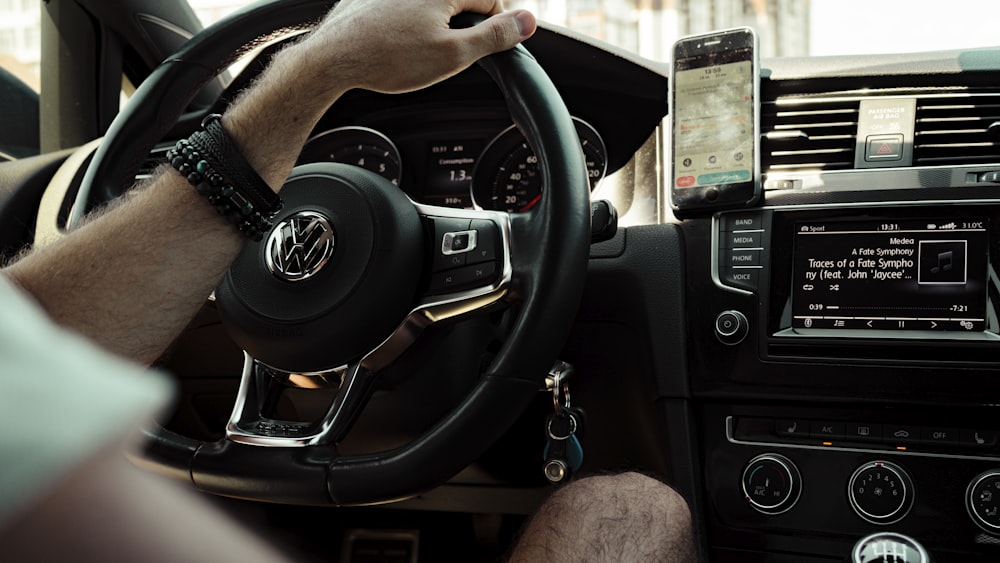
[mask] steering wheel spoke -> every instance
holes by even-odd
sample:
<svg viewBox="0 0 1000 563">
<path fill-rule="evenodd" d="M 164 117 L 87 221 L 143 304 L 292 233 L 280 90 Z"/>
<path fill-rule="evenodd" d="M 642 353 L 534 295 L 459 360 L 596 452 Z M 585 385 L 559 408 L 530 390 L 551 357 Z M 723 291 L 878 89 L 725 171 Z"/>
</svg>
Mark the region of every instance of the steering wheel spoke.
<svg viewBox="0 0 1000 563">
<path fill-rule="evenodd" d="M 250 445 L 280 447 L 301 447 L 333 444 L 345 434 L 366 402 L 376 379 L 376 373 L 357 362 L 324 372 L 306 373 L 293 373 L 268 366 L 245 354 L 244 369 L 236 401 L 226 429 L 226 437 L 231 441 Z M 316 420 L 283 420 L 279 409 L 282 397 L 289 392 L 309 393 L 315 396 L 313 401 L 329 405 Z"/>
<path fill-rule="evenodd" d="M 509 214 L 500 212 L 457 209 L 415 204 L 429 234 L 429 262 L 425 267 L 427 274 L 426 286 L 419 300 L 415 313 L 425 316 L 431 323 L 469 314 L 495 304 L 505 296 L 513 274 L 510 249 L 511 225 Z"/>
</svg>

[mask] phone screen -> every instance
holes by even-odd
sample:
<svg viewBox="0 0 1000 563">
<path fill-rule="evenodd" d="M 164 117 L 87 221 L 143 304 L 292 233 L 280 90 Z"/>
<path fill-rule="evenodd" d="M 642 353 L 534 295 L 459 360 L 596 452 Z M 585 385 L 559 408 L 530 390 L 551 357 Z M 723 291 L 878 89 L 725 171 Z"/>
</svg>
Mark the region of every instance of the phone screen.
<svg viewBox="0 0 1000 563">
<path fill-rule="evenodd" d="M 756 100 L 758 82 L 753 33 L 748 28 L 683 39 L 675 44 L 672 87 L 672 167 L 671 200 L 675 210 L 730 207 L 752 204 L 759 195 L 757 167 L 758 135 Z"/>
</svg>

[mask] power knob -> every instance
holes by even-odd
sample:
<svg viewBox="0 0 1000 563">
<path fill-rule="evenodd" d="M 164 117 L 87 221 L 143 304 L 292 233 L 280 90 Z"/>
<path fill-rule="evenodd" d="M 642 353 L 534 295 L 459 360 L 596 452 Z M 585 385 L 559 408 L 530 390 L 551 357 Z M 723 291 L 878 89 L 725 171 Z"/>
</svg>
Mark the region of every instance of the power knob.
<svg viewBox="0 0 1000 563">
<path fill-rule="evenodd" d="M 714 327 L 716 336 L 723 344 L 730 345 L 736 345 L 743 341 L 747 335 L 749 330 L 749 324 L 747 318 L 740 311 L 734 310 L 728 310 L 720 313 L 716 318 Z"/>
</svg>

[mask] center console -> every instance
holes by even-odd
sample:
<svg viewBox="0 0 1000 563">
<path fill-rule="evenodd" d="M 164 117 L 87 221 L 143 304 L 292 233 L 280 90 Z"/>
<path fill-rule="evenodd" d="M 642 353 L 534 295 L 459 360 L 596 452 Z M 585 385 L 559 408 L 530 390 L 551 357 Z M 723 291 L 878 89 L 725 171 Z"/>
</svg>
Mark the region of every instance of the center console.
<svg viewBox="0 0 1000 563">
<path fill-rule="evenodd" d="M 771 560 L 779 552 L 797 561 L 841 560 L 859 538 L 880 531 L 901 533 L 919 540 L 937 560 L 996 560 L 1000 555 L 1000 410 L 1000 334 L 1000 200 L 980 199 L 927 201 L 902 199 L 889 203 L 801 203 L 722 213 L 683 224 L 687 260 L 687 321 L 693 332 L 688 347 L 693 395 L 698 405 L 712 555 L 719 560 Z"/>
</svg>

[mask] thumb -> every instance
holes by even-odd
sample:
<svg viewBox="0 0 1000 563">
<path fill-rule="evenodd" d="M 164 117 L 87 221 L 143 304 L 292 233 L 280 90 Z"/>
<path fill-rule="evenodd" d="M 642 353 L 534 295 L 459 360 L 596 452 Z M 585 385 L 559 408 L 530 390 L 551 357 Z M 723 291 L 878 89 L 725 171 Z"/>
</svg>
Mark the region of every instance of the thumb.
<svg viewBox="0 0 1000 563">
<path fill-rule="evenodd" d="M 469 46 L 476 51 L 474 59 L 490 54 L 511 49 L 521 42 L 532 36 L 537 27 L 535 16 L 526 10 L 516 10 L 509 12 L 503 12 L 496 14 L 479 24 L 465 30 L 468 34 Z"/>
</svg>

